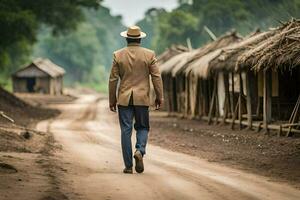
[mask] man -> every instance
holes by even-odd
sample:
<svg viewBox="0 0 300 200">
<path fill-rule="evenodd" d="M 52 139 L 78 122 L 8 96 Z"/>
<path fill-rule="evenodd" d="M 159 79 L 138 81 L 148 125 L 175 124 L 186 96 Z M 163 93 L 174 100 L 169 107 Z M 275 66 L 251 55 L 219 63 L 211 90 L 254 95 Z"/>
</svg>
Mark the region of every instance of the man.
<svg viewBox="0 0 300 200">
<path fill-rule="evenodd" d="M 148 49 L 140 47 L 141 39 L 147 36 L 138 26 L 133 26 L 119 35 L 125 36 L 128 46 L 113 53 L 113 62 L 109 82 L 109 98 L 110 110 L 114 112 L 118 109 L 119 120 L 121 131 L 121 141 L 123 158 L 125 166 L 124 173 L 133 173 L 132 150 L 131 138 L 134 118 L 134 128 L 136 131 L 136 137 L 137 141 L 135 146 L 136 150 L 134 154 L 135 162 L 135 168 L 136 172 L 140 173 L 144 172 L 143 157 L 146 153 L 145 149 L 147 143 L 149 128 L 149 114 L 150 96 L 150 75 L 156 96 L 155 105 L 157 110 L 162 106 L 163 100 L 163 89 L 161 76 L 157 65 L 157 61 L 154 52 Z M 119 79 L 118 96 L 116 94 Z"/>
</svg>

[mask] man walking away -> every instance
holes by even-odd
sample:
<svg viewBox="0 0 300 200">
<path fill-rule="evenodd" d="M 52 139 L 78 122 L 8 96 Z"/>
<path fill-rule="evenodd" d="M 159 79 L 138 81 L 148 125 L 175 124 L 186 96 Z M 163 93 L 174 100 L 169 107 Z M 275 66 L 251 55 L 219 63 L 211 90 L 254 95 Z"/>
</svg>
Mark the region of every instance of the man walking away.
<svg viewBox="0 0 300 200">
<path fill-rule="evenodd" d="M 135 162 L 135 169 L 137 173 L 142 173 L 144 170 L 143 157 L 147 152 L 145 151 L 148 137 L 149 127 L 149 116 L 150 94 L 150 75 L 153 84 L 156 96 L 155 105 L 158 110 L 161 107 L 163 102 L 163 89 L 161 75 L 158 68 L 155 53 L 151 50 L 140 47 L 141 39 L 147 36 L 138 26 L 128 27 L 128 30 L 121 33 L 120 35 L 126 38 L 127 43 L 127 47 L 121 49 L 113 53 L 113 60 L 111 72 L 109 80 L 109 102 L 111 111 L 116 112 L 118 106 L 118 113 L 121 132 L 121 141 L 123 158 L 125 166 L 124 173 L 133 173 L 132 167 L 133 167 L 131 136 L 133 127 L 133 118 L 134 120 L 134 128 L 136 131 L 136 150 L 134 154 Z M 120 80 L 118 91 L 118 96 L 116 93 L 118 82 Z"/>
</svg>

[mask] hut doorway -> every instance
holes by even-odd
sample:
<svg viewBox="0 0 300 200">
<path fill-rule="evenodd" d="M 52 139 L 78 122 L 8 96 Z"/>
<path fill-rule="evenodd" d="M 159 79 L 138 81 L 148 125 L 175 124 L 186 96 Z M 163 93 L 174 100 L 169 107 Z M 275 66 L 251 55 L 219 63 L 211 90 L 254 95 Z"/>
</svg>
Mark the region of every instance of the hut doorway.
<svg viewBox="0 0 300 200">
<path fill-rule="evenodd" d="M 300 86 L 299 88 L 300 82 L 300 68 L 296 68 L 291 71 L 286 70 L 281 72 L 282 73 L 278 73 L 279 85 L 279 94 L 277 101 L 275 104 L 275 106 L 277 102 L 277 109 L 276 116 L 278 116 L 279 120 L 283 120 L 285 121 L 289 119 L 297 101 L 298 97 L 300 94 Z"/>
<path fill-rule="evenodd" d="M 26 85 L 27 91 L 31 93 L 35 92 L 35 88 L 34 90 L 36 83 L 36 78 L 26 78 Z"/>
</svg>

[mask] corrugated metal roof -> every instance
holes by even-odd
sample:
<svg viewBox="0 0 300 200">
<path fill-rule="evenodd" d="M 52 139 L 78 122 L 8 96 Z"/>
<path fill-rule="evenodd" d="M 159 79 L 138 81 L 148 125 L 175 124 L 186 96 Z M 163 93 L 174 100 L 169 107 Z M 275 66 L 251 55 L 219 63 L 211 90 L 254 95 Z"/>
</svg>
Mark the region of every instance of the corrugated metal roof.
<svg viewBox="0 0 300 200">
<path fill-rule="evenodd" d="M 19 70 L 12 75 L 17 76 L 18 76 L 18 73 L 22 72 L 28 69 L 33 65 L 50 76 L 54 78 L 55 77 L 61 76 L 61 75 L 65 74 L 65 70 L 61 67 L 52 62 L 51 60 L 42 58 L 38 58 L 33 61 L 33 62 Z"/>
</svg>

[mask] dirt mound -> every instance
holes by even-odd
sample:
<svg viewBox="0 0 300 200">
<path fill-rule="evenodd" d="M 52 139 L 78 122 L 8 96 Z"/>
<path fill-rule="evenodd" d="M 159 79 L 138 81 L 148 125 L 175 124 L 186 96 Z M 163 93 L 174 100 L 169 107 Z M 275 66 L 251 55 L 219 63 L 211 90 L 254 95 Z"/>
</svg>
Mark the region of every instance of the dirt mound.
<svg viewBox="0 0 300 200">
<path fill-rule="evenodd" d="M 42 133 L 35 132 L 31 132 L 29 138 L 28 137 L 28 131 L 24 131 L 20 129 L 17 128 L 4 130 L 0 128 L 0 152 L 11 152 L 32 153 L 40 153 L 42 150 L 46 139 Z"/>
<path fill-rule="evenodd" d="M 4 163 L 0 162 L 0 173 L 16 173 L 17 171 L 17 170 L 14 166 Z"/>
<path fill-rule="evenodd" d="M 14 95 L 12 94 L 0 87 L 0 103 L 3 103 L 8 104 L 12 106 L 21 107 L 25 107 L 29 106 L 29 105 Z"/>
<path fill-rule="evenodd" d="M 49 118 L 58 114 L 59 113 L 57 110 L 49 109 L 38 107 L 33 106 L 27 103 L 21 99 L 10 93 L 0 87 L 0 111 L 3 111 L 5 115 L 6 115 L 14 120 L 16 124 L 24 126 L 28 126 L 29 124 L 33 124 L 33 122 Z M 10 124 L 11 122 L 7 119 L 1 116 L 0 117 L 0 124 Z"/>
</svg>

